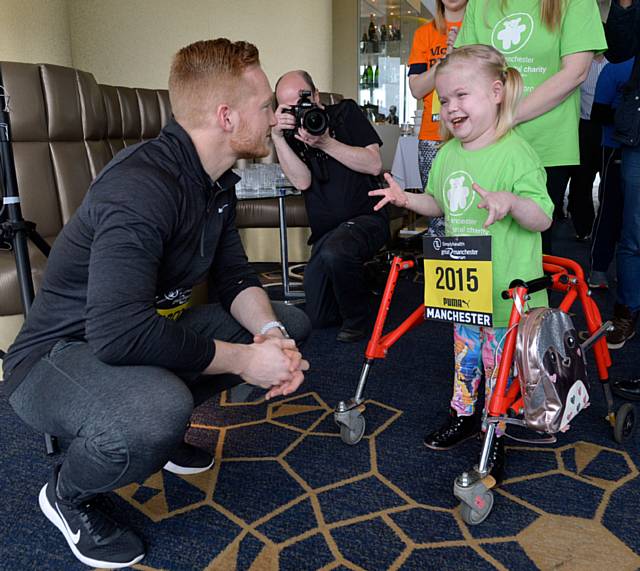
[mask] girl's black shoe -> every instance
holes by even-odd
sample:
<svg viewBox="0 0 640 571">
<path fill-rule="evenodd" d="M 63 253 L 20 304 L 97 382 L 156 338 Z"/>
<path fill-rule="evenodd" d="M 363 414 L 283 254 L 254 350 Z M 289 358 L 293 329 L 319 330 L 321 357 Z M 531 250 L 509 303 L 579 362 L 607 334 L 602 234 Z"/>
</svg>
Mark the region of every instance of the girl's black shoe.
<svg viewBox="0 0 640 571">
<path fill-rule="evenodd" d="M 479 431 L 476 416 L 459 416 L 455 410 L 451 409 L 447 423 L 440 428 L 426 435 L 424 439 L 424 445 L 430 449 L 439 450 L 448 450 L 469 439 L 477 435 Z"/>
</svg>

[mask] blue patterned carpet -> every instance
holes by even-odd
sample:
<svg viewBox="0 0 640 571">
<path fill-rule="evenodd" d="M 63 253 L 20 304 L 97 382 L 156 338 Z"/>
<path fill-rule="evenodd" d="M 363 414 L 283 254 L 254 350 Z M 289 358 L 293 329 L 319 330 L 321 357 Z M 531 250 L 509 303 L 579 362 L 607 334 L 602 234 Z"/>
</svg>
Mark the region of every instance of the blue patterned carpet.
<svg viewBox="0 0 640 571">
<path fill-rule="evenodd" d="M 441 423 L 447 412 L 453 366 L 450 326 L 428 323 L 405 336 L 391 351 L 388 358 L 375 364 L 367 384 L 366 437 L 356 446 L 344 445 L 331 418 L 336 402 L 353 396 L 366 344 L 344 345 L 335 342 L 336 329 L 315 332 L 304 351 L 313 366 L 300 393 L 265 404 L 255 392 L 256 402 L 233 404 L 224 396 L 197 409 L 188 439 L 216 452 L 216 468 L 202 475 L 181 477 L 163 472 L 112 494 L 120 516 L 142 533 L 149 549 L 138 569 L 250 571 L 355 570 L 419 570 L 640 569 L 640 536 L 637 517 L 640 512 L 640 438 L 636 433 L 624 448 L 616 444 L 605 418 L 606 407 L 590 358 L 593 402 L 553 446 L 533 446 L 507 441 L 507 479 L 495 492 L 495 505 L 487 520 L 477 527 L 464 524 L 452 492 L 453 479 L 476 461 L 479 444 L 472 440 L 449 452 L 434 452 L 421 445 L 425 431 Z M 86 569 L 71 556 L 61 535 L 47 522 L 37 507 L 37 493 L 50 472 L 50 461 L 43 455 L 41 438 L 22 425 L 3 400 L 0 404 L 0 481 L 2 488 L 0 540 L 0 570 Z M 421 285 L 402 279 L 395 297 L 391 326 L 420 304 Z M 622 352 L 614 353 L 613 379 L 640 373 L 639 342 L 636 338 Z M 561 253 L 584 262 L 588 248 L 567 238 L 561 244 Z M 595 294 L 605 315 L 609 314 L 613 298 L 611 292 Z"/>
</svg>

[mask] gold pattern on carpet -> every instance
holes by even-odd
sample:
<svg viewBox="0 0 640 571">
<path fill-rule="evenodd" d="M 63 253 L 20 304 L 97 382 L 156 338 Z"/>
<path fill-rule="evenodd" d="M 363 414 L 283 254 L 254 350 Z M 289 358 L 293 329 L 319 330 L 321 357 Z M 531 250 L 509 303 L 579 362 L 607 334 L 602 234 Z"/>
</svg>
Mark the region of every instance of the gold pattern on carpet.
<svg viewBox="0 0 640 571">
<path fill-rule="evenodd" d="M 640 568 L 640 558 L 624 543 L 603 525 L 603 516 L 615 491 L 638 476 L 638 469 L 626 452 L 587 442 L 577 442 L 553 449 L 541 447 L 506 447 L 514 454 L 538 455 L 540 471 L 511 477 L 494 491 L 517 508 L 531 511 L 531 522 L 512 534 L 486 537 L 464 523 L 456 507 L 448 508 L 420 503 L 379 469 L 377 441 L 401 415 L 401 411 L 375 401 L 367 401 L 368 413 L 374 408 L 382 419 L 378 425 L 373 424 L 360 444 L 368 454 L 368 469 L 357 469 L 337 481 L 314 486 L 292 466 L 291 457 L 310 438 L 317 444 L 318 438 L 341 455 L 347 446 L 341 441 L 337 430 L 330 432 L 333 410 L 316 393 L 310 392 L 275 402 L 227 403 L 223 399 L 218 407 L 252 407 L 260 419 L 221 425 L 199 423 L 191 425 L 193 431 L 217 431 L 216 464 L 209 472 L 193 476 L 178 476 L 204 494 L 201 500 L 171 510 L 165 497 L 167 476 L 163 471 L 152 475 L 142 484 L 132 484 L 117 491 L 119 495 L 150 519 L 156 522 L 206 506 L 213 508 L 240 527 L 241 531 L 221 552 L 212 554 L 206 570 L 232 570 L 236 568 L 242 541 L 251 535 L 264 546 L 248 568 L 252 571 L 279 571 L 282 551 L 319 534 L 326 543 L 334 561 L 321 567 L 327 571 L 340 567 L 355 570 L 365 569 L 350 560 L 341 550 L 333 534 L 338 530 L 365 522 L 379 521 L 404 546 L 388 569 L 397 571 L 415 552 L 456 548 L 468 548 L 496 569 L 507 571 L 507 567 L 491 554 L 491 546 L 516 542 L 539 569 L 599 569 L 634 570 Z M 238 462 L 275 462 L 300 489 L 300 493 L 254 521 L 248 521 L 216 500 L 216 491 L 221 471 Z M 292 437 L 280 452 L 271 456 L 224 457 L 225 442 L 232 432 L 266 425 L 287 431 Z M 366 513 L 357 513 L 338 519 L 326 513 L 323 501 L 328 493 L 344 490 L 356 491 L 359 485 L 372 482 L 391 499 L 388 506 Z M 427 518 L 449 518 L 456 529 L 457 538 L 422 541 L 400 523 L 400 518 L 414 515 Z M 261 527 L 289 510 L 309 504 L 310 520 L 305 530 L 293 530 L 286 540 L 278 542 L 271 540 Z M 570 482 L 577 482 L 590 492 L 584 496 L 585 510 L 590 516 L 567 516 L 557 510 L 548 497 Z M 598 474 L 597 467 L 603 458 L 616 461 L 620 469 L 616 476 Z M 318 416 L 304 428 L 294 424 L 296 420 L 314 413 Z M 153 495 L 145 500 L 137 496 L 142 487 Z M 527 492 L 536 487 L 544 492 L 538 495 Z M 500 518 L 499 507 L 490 517 Z M 137 564 L 136 569 L 152 569 Z"/>
</svg>

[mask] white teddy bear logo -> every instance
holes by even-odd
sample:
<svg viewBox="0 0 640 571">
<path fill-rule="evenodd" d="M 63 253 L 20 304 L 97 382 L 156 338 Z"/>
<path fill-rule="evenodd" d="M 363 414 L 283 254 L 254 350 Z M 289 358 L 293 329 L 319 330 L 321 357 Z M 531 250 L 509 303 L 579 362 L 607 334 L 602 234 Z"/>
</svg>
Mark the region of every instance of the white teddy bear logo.
<svg viewBox="0 0 640 571">
<path fill-rule="evenodd" d="M 447 191 L 447 195 L 450 211 L 453 212 L 464 209 L 467 203 L 467 199 L 470 193 L 470 190 L 468 186 L 464 186 L 464 176 L 449 179 L 450 187 Z"/>
<path fill-rule="evenodd" d="M 497 35 L 497 37 L 502 43 L 504 50 L 509 50 L 512 45 L 516 45 L 520 43 L 522 34 L 526 29 L 526 25 L 520 24 L 521 18 L 519 17 L 511 20 L 506 20 L 504 23 L 504 27 Z"/>
</svg>

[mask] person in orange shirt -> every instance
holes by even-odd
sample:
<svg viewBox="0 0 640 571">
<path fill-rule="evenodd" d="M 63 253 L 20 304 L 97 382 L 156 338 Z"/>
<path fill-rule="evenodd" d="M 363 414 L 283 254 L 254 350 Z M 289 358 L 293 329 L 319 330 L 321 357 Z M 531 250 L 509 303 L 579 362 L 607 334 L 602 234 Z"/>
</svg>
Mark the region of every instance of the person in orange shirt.
<svg viewBox="0 0 640 571">
<path fill-rule="evenodd" d="M 418 160 L 422 185 L 426 186 L 429 172 L 440 142 L 440 102 L 435 91 L 435 70 L 439 62 L 451 50 L 463 18 L 467 0 L 436 0 L 436 13 L 434 19 L 416 30 L 408 62 L 409 66 L 409 84 L 412 95 L 417 99 L 423 99 L 423 112 L 418 145 Z M 431 220 L 429 226 L 429 235 L 444 235 L 444 218 L 438 217 Z"/>
</svg>

